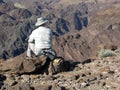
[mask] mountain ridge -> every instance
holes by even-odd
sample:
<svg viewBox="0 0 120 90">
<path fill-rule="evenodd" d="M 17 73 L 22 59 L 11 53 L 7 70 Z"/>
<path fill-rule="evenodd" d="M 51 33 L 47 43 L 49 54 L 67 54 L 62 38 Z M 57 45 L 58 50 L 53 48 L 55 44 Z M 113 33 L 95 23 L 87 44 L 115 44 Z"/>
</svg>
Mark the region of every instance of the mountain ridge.
<svg viewBox="0 0 120 90">
<path fill-rule="evenodd" d="M 88 6 L 93 4 L 93 7 L 95 2 L 94 2 L 87 4 L 83 2 L 76 5 L 70 5 L 65 8 L 60 10 L 60 7 L 59 9 L 52 7 L 52 0 L 51 1 L 50 5 L 49 3 L 45 4 L 44 0 L 40 3 L 33 3 L 31 7 L 27 9 L 25 8 L 21 8 L 15 7 L 13 3 L 9 3 L 3 2 L 0 5 L 0 24 L 1 22 L 0 29 L 1 37 L 0 41 L 1 43 L 0 47 L 1 47 L 0 57 L 3 58 L 7 59 L 8 58 L 17 56 L 26 51 L 27 45 L 27 41 L 24 40 L 29 36 L 29 35 L 34 28 L 35 28 L 34 24 L 38 16 L 43 16 L 47 17 L 50 21 L 51 22 L 49 26 L 53 30 L 54 36 L 56 40 L 55 41 L 53 40 L 54 47 L 59 55 L 64 57 L 67 59 L 69 59 L 77 61 L 86 59 L 90 57 L 91 52 L 95 53 L 96 55 L 98 50 L 96 48 L 100 48 L 98 47 L 97 46 L 94 51 L 94 45 L 91 43 L 98 43 L 98 45 L 101 43 L 101 38 L 104 40 L 104 37 L 106 41 L 107 42 L 114 43 L 111 41 L 112 39 L 118 48 L 119 41 L 115 39 L 119 39 L 119 11 L 114 11 L 118 9 L 119 9 L 119 3 L 114 1 L 109 1 L 109 3 L 113 4 L 112 6 L 108 7 L 102 11 L 102 9 L 99 12 L 99 8 L 96 15 L 94 12 L 93 15 L 89 13 L 91 8 Z M 116 30 L 112 30 L 113 27 L 116 27 L 116 29 L 114 28 Z M 108 19 L 112 17 L 113 21 Z M 115 34 L 112 36 L 113 35 L 109 33 L 111 32 Z M 100 39 L 97 39 L 97 35 L 99 36 Z M 101 7 L 104 7 L 106 5 L 101 5 Z M 58 43 L 57 40 L 62 40 Z M 109 36 L 105 36 L 106 33 Z M 64 47 L 64 43 L 65 45 L 69 45 Z M 107 14 L 111 14 L 110 13 L 112 14 L 107 16 Z M 98 35 L 102 33 L 102 38 L 101 35 Z M 104 45 L 106 46 L 108 44 L 107 43 Z M 8 8 L 2 8 L 4 7 L 2 6 L 6 7 Z M 78 52 L 78 55 L 75 53 Z M 74 37 L 74 33 L 76 33 L 75 35 Z M 71 53 L 73 51 L 75 52 L 73 53 Z M 110 36 L 111 38 L 107 37 Z M 109 23 L 112 22 L 114 23 Z"/>
</svg>

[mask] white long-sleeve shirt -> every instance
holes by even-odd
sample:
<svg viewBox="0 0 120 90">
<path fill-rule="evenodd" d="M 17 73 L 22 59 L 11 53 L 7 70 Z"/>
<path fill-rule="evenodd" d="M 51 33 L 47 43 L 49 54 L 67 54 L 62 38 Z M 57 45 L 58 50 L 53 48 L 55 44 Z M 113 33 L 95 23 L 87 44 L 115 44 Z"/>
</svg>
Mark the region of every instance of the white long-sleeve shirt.
<svg viewBox="0 0 120 90">
<path fill-rule="evenodd" d="M 52 46 L 52 30 L 48 28 L 41 26 L 37 28 L 38 29 L 33 30 L 30 36 L 29 37 L 28 43 L 29 41 L 29 43 L 34 42 L 35 44 L 35 48 L 41 49 L 46 48 L 51 48 Z"/>
</svg>

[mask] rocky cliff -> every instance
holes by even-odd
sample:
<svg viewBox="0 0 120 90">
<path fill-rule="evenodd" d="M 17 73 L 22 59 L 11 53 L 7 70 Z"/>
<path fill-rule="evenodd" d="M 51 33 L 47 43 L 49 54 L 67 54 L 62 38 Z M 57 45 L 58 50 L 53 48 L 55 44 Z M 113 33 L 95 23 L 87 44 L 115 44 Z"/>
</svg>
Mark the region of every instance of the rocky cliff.
<svg viewBox="0 0 120 90">
<path fill-rule="evenodd" d="M 114 5 L 108 9 L 99 12 L 93 16 L 90 17 L 88 26 L 80 31 L 73 32 L 56 38 L 55 39 L 54 45 L 59 55 L 63 55 L 63 56 L 72 60 L 77 60 L 79 61 L 80 59 L 83 60 L 86 58 L 94 58 L 96 56 L 100 49 L 104 48 L 109 49 L 113 49 L 114 47 L 119 48 L 120 40 L 119 42 L 120 36 L 119 37 L 120 31 L 120 25 L 119 16 L 120 12 L 118 11 L 119 5 L 120 4 L 115 4 L 117 5 Z"/>
<path fill-rule="evenodd" d="M 96 55 L 98 51 L 100 46 L 107 46 L 111 47 L 114 46 L 118 47 L 120 42 L 119 41 L 119 22 L 119 13 L 118 9 L 120 8 L 119 5 L 119 0 L 111 1 L 113 0 L 107 1 L 97 1 L 99 0 L 84 1 L 78 0 L 75 2 L 71 0 L 70 1 L 56 0 L 55 1 L 51 0 L 44 0 L 34 2 L 32 1 L 27 4 L 25 4 L 29 2 L 27 0 L 25 1 L 20 1 L 22 2 L 15 0 L 7 1 L 9 0 L 4 0 L 4 1 L 0 3 L 0 47 L 1 51 L 0 54 L 0 58 L 4 58 L 5 59 L 19 55 L 26 51 L 27 46 L 27 42 L 26 39 L 31 32 L 35 27 L 34 24 L 36 20 L 36 18 L 42 16 L 47 17 L 50 21 L 49 27 L 54 30 L 53 31 L 54 35 L 53 45 L 59 56 L 63 56 L 65 59 L 78 61 L 86 59 Z"/>
</svg>

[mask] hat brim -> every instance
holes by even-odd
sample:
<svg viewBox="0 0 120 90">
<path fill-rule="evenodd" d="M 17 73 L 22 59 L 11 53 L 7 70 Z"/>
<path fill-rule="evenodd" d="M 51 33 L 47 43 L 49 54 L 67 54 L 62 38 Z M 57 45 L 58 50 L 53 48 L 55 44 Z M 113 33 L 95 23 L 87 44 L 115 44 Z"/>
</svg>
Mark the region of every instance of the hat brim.
<svg viewBox="0 0 120 90">
<path fill-rule="evenodd" d="M 44 24 L 48 22 L 48 20 L 43 21 L 45 22 L 41 22 L 37 21 L 35 25 L 35 26 L 39 26 Z"/>
</svg>

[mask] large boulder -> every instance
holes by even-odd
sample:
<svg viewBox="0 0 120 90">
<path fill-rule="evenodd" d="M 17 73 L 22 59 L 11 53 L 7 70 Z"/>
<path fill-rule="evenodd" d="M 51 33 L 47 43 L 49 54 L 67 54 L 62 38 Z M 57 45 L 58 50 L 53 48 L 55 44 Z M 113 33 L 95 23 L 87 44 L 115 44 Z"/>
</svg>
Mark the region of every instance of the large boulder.
<svg viewBox="0 0 120 90">
<path fill-rule="evenodd" d="M 29 73 L 27 74 L 32 73 L 33 73 L 37 71 L 37 72 L 41 71 L 42 67 L 45 65 L 48 58 L 45 56 L 43 55 L 39 57 L 35 57 L 34 59 L 28 59 L 24 58 L 24 56 L 17 57 L 13 59 L 8 60 L 3 63 L 2 63 L 1 67 L 1 71 L 4 73 L 17 74 L 22 74 L 27 73 L 25 74 Z"/>
<path fill-rule="evenodd" d="M 43 55 L 42 55 L 38 57 L 34 57 L 31 59 L 29 59 L 25 58 L 24 54 L 17 57 L 13 58 L 12 58 L 6 61 L 1 62 L 0 67 L 1 67 L 0 70 L 2 73 L 7 74 L 34 74 L 32 73 L 37 74 L 41 74 L 39 73 L 43 74 L 44 73 L 52 75 L 52 74 L 56 74 L 61 72 L 68 71 L 70 69 L 71 65 L 69 61 L 65 61 L 64 58 L 60 57 L 56 57 L 54 60 L 50 60 L 47 56 Z"/>
</svg>

